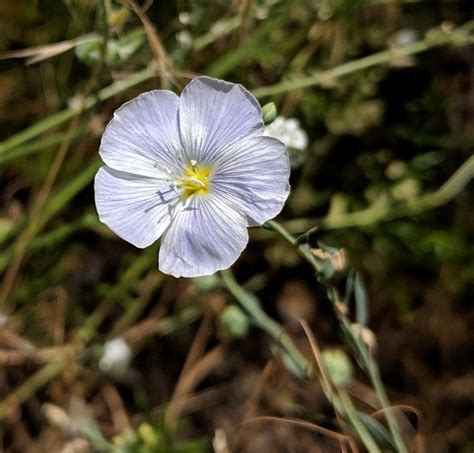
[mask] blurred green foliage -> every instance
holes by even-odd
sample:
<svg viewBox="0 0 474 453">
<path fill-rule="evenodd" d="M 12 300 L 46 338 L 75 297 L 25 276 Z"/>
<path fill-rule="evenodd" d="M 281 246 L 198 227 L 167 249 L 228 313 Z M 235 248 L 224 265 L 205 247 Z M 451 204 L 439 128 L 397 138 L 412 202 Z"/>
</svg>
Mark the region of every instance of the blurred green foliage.
<svg viewBox="0 0 474 453">
<path fill-rule="evenodd" d="M 97 395 L 103 379 L 86 347 L 126 333 L 134 339 L 141 380 L 121 383 L 128 412 L 133 415 L 167 405 L 192 338 L 190 325 L 212 307 L 229 335 L 253 343 L 246 316 L 223 304 L 218 283 L 207 278 L 187 285 L 162 275 L 156 269 L 157 246 L 144 251 L 134 249 L 98 223 L 93 202 L 93 177 L 100 163 L 97 154 L 100 136 L 114 109 L 142 91 L 165 86 L 177 91 L 196 73 L 241 83 L 252 91 L 287 82 L 289 87 L 261 98 L 262 105 L 273 101 L 279 115 L 298 118 L 310 139 L 303 166 L 292 171 L 292 194 L 281 217 L 300 234 L 318 223 L 320 228 L 307 237 L 309 245 L 347 249 L 353 266 L 367 277 L 368 293 L 354 276 L 360 324 L 366 324 L 370 313 L 371 328 L 379 334 L 380 363 L 390 388 L 425 411 L 427 447 L 470 449 L 468 429 L 462 427 L 463 420 L 472 420 L 467 401 L 454 392 L 448 405 L 442 389 L 437 398 L 427 391 L 434 381 L 439 387 L 473 372 L 466 358 L 474 353 L 467 323 L 473 318 L 469 289 L 474 277 L 472 262 L 472 196 L 460 187 L 454 198 L 412 215 L 389 216 L 341 227 L 320 220 L 343 217 L 370 207 L 397 208 L 436 190 L 471 156 L 474 139 L 472 107 L 472 45 L 467 45 L 469 28 L 453 33 L 472 17 L 470 2 L 395 2 L 352 0 L 287 0 L 142 2 L 173 65 L 170 78 L 161 78 L 152 64 L 154 56 L 141 21 L 119 1 L 68 0 L 4 1 L 0 3 L 0 53 L 65 42 L 64 48 L 34 48 L 28 57 L 41 57 L 41 61 L 27 66 L 22 59 L 0 59 L 0 161 L 2 196 L 0 215 L 0 272 L 6 272 L 17 252 L 20 234 L 31 220 L 31 212 L 61 143 L 69 143 L 69 150 L 37 222 L 8 301 L 0 310 L 15 333 L 41 348 L 61 346 L 61 341 L 78 345 L 81 370 L 66 376 L 66 381 L 55 381 L 38 400 L 64 405 L 68 395 L 54 387 L 71 385 L 87 399 Z M 251 244 L 234 269 L 254 289 L 272 314 L 279 291 L 296 278 L 308 283 L 320 313 L 309 321 L 327 344 L 337 341 L 323 290 L 314 287 L 312 272 L 293 252 L 264 231 L 254 231 Z M 133 432 L 113 438 L 127 451 L 205 451 L 213 434 L 215 419 L 209 413 L 204 421 L 187 417 L 176 434 L 155 421 L 136 423 Z M 4 370 L 3 399 L 29 378 L 33 370 Z M 390 56 L 355 70 L 342 65 L 388 49 Z M 69 135 L 66 125 L 80 110 L 89 80 L 96 81 L 76 129 Z M 37 426 L 31 436 L 39 439 L 46 423 L 23 409 L 28 426 Z M 165 316 L 166 322 L 139 336 L 135 327 Z M 5 429 L 7 440 L 19 444 L 11 418 Z M 168 368 L 159 374 L 147 356 L 158 356 Z M 295 81 L 308 77 L 315 82 L 300 89 Z M 407 54 L 400 49 L 411 49 L 419 40 L 425 47 Z M 20 392 L 28 402 L 39 391 L 40 383 L 31 394 Z M 450 415 L 440 420 L 441 406 Z M 449 334 L 455 325 L 460 336 Z M 347 70 L 333 75 L 332 68 Z"/>
</svg>

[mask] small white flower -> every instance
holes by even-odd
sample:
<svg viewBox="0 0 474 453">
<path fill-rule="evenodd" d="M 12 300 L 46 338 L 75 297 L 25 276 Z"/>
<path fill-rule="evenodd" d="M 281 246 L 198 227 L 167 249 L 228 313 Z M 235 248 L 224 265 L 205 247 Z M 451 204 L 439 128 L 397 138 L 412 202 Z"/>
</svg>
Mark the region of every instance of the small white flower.
<svg viewBox="0 0 474 453">
<path fill-rule="evenodd" d="M 183 48 L 189 48 L 192 46 L 193 42 L 193 38 L 190 32 L 186 30 L 182 30 L 176 33 L 176 40 L 180 43 Z"/>
<path fill-rule="evenodd" d="M 190 12 L 184 11 L 182 12 L 180 12 L 178 18 L 179 22 L 184 25 L 187 25 L 194 22 L 194 18 L 192 14 Z"/>
<path fill-rule="evenodd" d="M 103 353 L 99 361 L 99 367 L 103 373 L 115 373 L 125 371 L 129 366 L 132 356 L 131 350 L 127 342 L 122 338 L 118 337 L 105 343 Z"/>
<path fill-rule="evenodd" d="M 298 120 L 294 118 L 286 118 L 282 116 L 278 116 L 270 125 L 266 126 L 264 135 L 276 138 L 284 143 L 289 148 L 293 148 L 299 150 L 305 150 L 308 144 L 308 137 L 305 131 L 302 129 Z"/>
<path fill-rule="evenodd" d="M 392 41 L 395 46 L 406 46 L 411 44 L 416 41 L 419 37 L 418 32 L 413 29 L 405 28 L 396 32 L 392 37 Z"/>
<path fill-rule="evenodd" d="M 95 200 L 100 220 L 122 238 L 140 248 L 147 247 L 161 237 L 159 267 L 161 271 L 175 276 L 194 277 L 208 275 L 232 265 L 246 246 L 248 239 L 247 227 L 259 225 L 276 216 L 280 212 L 289 193 L 289 164 L 287 151 L 281 141 L 265 136 L 261 108 L 254 96 L 242 86 L 207 77 L 197 77 L 186 86 L 180 97 L 169 91 L 157 90 L 142 94 L 118 109 L 103 135 L 99 152 L 106 165 L 98 171 L 95 181 Z"/>
</svg>

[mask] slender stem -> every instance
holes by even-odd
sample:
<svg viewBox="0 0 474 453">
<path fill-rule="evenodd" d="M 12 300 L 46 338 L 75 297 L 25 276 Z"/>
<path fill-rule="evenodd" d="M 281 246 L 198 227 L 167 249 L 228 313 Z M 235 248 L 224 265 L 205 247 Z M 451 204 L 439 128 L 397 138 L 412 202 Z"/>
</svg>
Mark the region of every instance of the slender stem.
<svg viewBox="0 0 474 453">
<path fill-rule="evenodd" d="M 367 449 L 368 453 L 380 453 L 381 451 L 368 431 L 361 420 L 353 404 L 351 399 L 345 391 L 341 390 L 338 395 L 340 399 L 346 410 L 346 414 L 352 425 L 356 431 L 360 439 L 363 443 Z"/>
<path fill-rule="evenodd" d="M 312 373 L 312 366 L 300 352 L 282 326 L 271 318 L 263 311 L 257 298 L 251 293 L 247 292 L 244 288 L 239 285 L 232 274 L 228 269 L 220 272 L 221 277 L 224 284 L 244 309 L 251 317 L 254 322 L 263 330 L 269 334 L 282 345 L 294 363 L 305 376 L 309 377 Z"/>
<path fill-rule="evenodd" d="M 407 203 L 407 208 L 408 214 L 415 213 L 427 209 L 433 208 L 446 203 L 455 197 L 474 177 L 474 156 L 472 156 L 466 160 L 440 188 L 433 192 L 419 197 Z"/>
<path fill-rule="evenodd" d="M 0 164 L 4 164 L 6 162 L 17 158 L 22 157 L 36 153 L 50 150 L 53 146 L 58 144 L 62 142 L 66 137 L 67 133 L 60 132 L 44 139 L 29 143 L 15 148 L 11 151 L 4 154 L 0 154 Z M 85 131 L 85 127 L 79 126 L 73 133 L 72 139 L 75 139 L 81 136 Z"/>
<path fill-rule="evenodd" d="M 193 43 L 193 49 L 197 51 L 202 49 L 206 47 L 210 44 L 227 35 L 238 27 L 240 23 L 240 15 L 236 15 L 228 19 L 222 20 L 219 23 L 220 27 L 219 33 L 212 29 L 205 34 L 195 39 Z"/>
<path fill-rule="evenodd" d="M 261 87 L 253 91 L 255 97 L 266 97 L 285 92 L 309 87 L 317 85 L 323 85 L 337 78 L 361 71 L 370 67 L 389 62 L 395 58 L 404 57 L 417 54 L 425 51 L 431 48 L 441 46 L 446 44 L 461 45 L 472 42 L 472 36 L 470 36 L 474 23 L 472 21 L 461 26 L 450 32 L 444 32 L 440 29 L 435 32 L 436 36 L 428 35 L 424 39 L 402 47 L 393 48 L 383 51 L 355 60 L 349 62 L 325 71 L 320 71 L 306 77 L 296 78 L 278 83 L 273 85 Z"/>
<path fill-rule="evenodd" d="M 51 231 L 42 235 L 36 237 L 31 240 L 27 247 L 27 251 L 35 251 L 54 246 L 63 241 L 78 231 L 86 229 L 91 229 L 99 225 L 96 214 L 88 213 L 73 221 L 67 224 L 62 225 Z M 0 272 L 3 272 L 7 266 L 14 253 L 14 248 L 13 245 L 0 252 Z"/>
<path fill-rule="evenodd" d="M 88 354 L 87 349 L 82 349 L 86 344 L 91 342 L 96 331 L 95 329 L 85 338 L 81 338 L 85 344 L 75 343 L 72 348 L 68 346 L 56 348 L 54 356 L 50 353 L 44 354 L 45 358 L 48 362 L 23 382 L 7 396 L 0 401 L 0 421 L 7 417 L 11 411 L 29 399 L 37 390 L 46 385 L 53 379 L 64 371 L 70 362 L 77 362 L 80 355 Z M 165 336 L 196 321 L 202 314 L 201 308 L 193 306 L 184 309 L 176 315 L 161 319 L 159 322 L 155 323 L 153 329 L 143 329 L 146 335 L 156 335 Z M 135 351 L 141 347 L 136 345 L 143 337 L 135 335 L 131 341 L 135 345 Z M 43 351 L 39 350 L 40 356 Z"/>
<path fill-rule="evenodd" d="M 349 322 L 346 318 L 340 315 L 336 307 L 334 307 L 340 321 L 346 328 L 346 332 L 351 335 L 353 341 L 357 346 L 372 384 L 378 396 L 384 411 L 386 419 L 394 441 L 397 448 L 400 453 L 404 453 L 407 451 L 404 445 L 397 422 L 390 408 L 390 404 L 379 374 L 378 368 L 366 347 L 360 343 L 360 339 L 354 336 L 350 327 Z M 291 244 L 296 247 L 301 254 L 314 268 L 318 273 L 320 269 L 320 265 L 315 265 L 315 260 L 310 251 L 302 246 L 298 246 L 296 238 L 281 225 L 275 221 L 269 221 L 265 225 L 277 233 Z"/>
<path fill-rule="evenodd" d="M 274 220 L 270 220 L 265 223 L 264 227 L 273 231 L 280 235 L 284 239 L 295 247 L 304 258 L 312 265 L 316 272 L 320 272 L 322 269 L 321 264 L 315 257 L 307 246 L 303 244 L 299 245 L 296 237 L 295 237 L 286 229 L 280 224 Z"/>
<path fill-rule="evenodd" d="M 361 365 L 368 375 L 380 402 L 382 408 L 394 442 L 399 453 L 406 453 L 407 451 L 399 429 L 398 423 L 390 407 L 390 402 L 382 381 L 378 367 L 366 345 L 359 337 L 354 335 L 349 320 L 343 316 L 340 320 L 342 326 L 347 335 L 351 335 L 352 345 L 361 361 Z"/>
<path fill-rule="evenodd" d="M 68 108 L 52 115 L 36 123 L 30 127 L 0 143 L 0 155 L 6 152 L 51 129 L 61 125 L 71 119 L 78 113 L 74 108 Z M 155 73 L 154 66 L 151 65 L 143 70 L 135 73 L 127 78 L 119 80 L 100 90 L 96 96 L 92 95 L 87 97 L 84 101 L 82 109 L 86 110 L 107 99 L 152 78 Z"/>
<path fill-rule="evenodd" d="M 288 80 L 273 85 L 256 88 L 253 92 L 256 97 L 261 98 L 285 92 L 317 85 L 323 85 L 329 81 L 344 76 L 387 62 L 394 58 L 417 54 L 435 47 L 447 44 L 462 45 L 472 42 L 472 38 L 469 34 L 472 30 L 474 22 L 469 22 L 447 34 L 439 30 L 436 39 L 428 36 L 425 39 L 403 47 L 390 49 L 373 54 L 306 77 Z M 55 127 L 59 126 L 75 116 L 74 109 L 68 108 L 52 115 L 11 137 L 0 144 L 0 155 Z M 88 109 L 109 98 L 154 77 L 157 68 L 153 64 L 148 67 L 110 85 L 100 90 L 97 96 L 90 96 L 84 102 L 84 108 Z M 205 41 L 204 45 L 209 44 Z"/>
<path fill-rule="evenodd" d="M 382 408 L 384 408 L 384 414 L 388 424 L 394 441 L 400 453 L 406 453 L 407 451 L 403 441 L 398 423 L 390 406 L 390 402 L 388 397 L 380 375 L 379 369 L 369 352 L 363 357 L 366 358 L 366 367 L 372 384 L 380 401 Z"/>
<path fill-rule="evenodd" d="M 0 420 L 2 420 L 8 416 L 11 411 L 29 399 L 37 390 L 45 385 L 53 379 L 57 375 L 61 373 L 67 366 L 67 362 L 64 358 L 60 358 L 45 365 L 37 371 L 5 398 L 0 401 Z"/>
<path fill-rule="evenodd" d="M 102 48 L 101 59 L 97 62 L 85 88 L 84 95 L 84 99 L 79 109 L 72 118 L 69 124 L 65 138 L 60 144 L 52 163 L 49 168 L 45 179 L 38 193 L 36 194 L 29 218 L 25 227 L 19 236 L 15 244 L 12 260 L 2 280 L 2 286 L 0 290 L 0 305 L 6 302 L 14 285 L 14 283 L 19 272 L 30 241 L 37 232 L 39 222 L 43 208 L 47 205 L 48 199 L 66 156 L 70 148 L 74 133 L 78 126 L 86 108 L 85 103 L 86 99 L 93 93 L 98 81 L 104 65 L 107 42 L 107 36 L 104 36 L 104 43 Z"/>
<path fill-rule="evenodd" d="M 437 207 L 447 203 L 458 195 L 474 177 L 474 156 L 471 156 L 460 166 L 442 186 L 433 192 L 419 196 L 409 200 L 402 204 L 390 207 L 385 203 L 375 203 L 368 207 L 359 211 L 344 213 L 330 214 L 323 218 L 307 219 L 298 219 L 285 222 L 285 227 L 289 230 L 297 232 L 303 231 L 316 225 L 320 229 L 334 229 L 368 225 L 372 225 L 377 223 L 414 215 Z M 278 231 L 272 226 L 275 231 L 282 235 L 280 231 Z"/>
</svg>

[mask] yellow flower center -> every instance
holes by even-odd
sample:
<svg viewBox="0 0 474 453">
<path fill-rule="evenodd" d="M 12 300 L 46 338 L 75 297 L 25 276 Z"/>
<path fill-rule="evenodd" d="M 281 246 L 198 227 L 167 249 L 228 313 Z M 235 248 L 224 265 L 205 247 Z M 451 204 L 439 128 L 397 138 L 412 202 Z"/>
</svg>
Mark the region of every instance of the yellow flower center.
<svg viewBox="0 0 474 453">
<path fill-rule="evenodd" d="M 211 167 L 201 166 L 197 166 L 195 161 L 191 161 L 186 167 L 184 171 L 184 175 L 178 180 L 178 185 L 183 188 L 182 197 L 186 200 L 192 195 L 206 195 L 209 191 L 209 182 L 211 171 Z"/>
</svg>

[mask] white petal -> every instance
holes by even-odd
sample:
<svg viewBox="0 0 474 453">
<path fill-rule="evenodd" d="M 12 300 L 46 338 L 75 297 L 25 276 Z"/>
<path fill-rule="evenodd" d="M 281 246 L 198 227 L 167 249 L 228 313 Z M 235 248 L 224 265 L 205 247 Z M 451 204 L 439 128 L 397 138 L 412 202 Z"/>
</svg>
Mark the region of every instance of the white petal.
<svg viewBox="0 0 474 453">
<path fill-rule="evenodd" d="M 114 113 L 114 117 L 107 126 L 103 134 L 99 151 L 103 161 L 110 167 L 120 171 L 153 177 L 175 171 L 177 167 L 177 152 L 182 148 L 180 140 L 178 121 L 179 98 L 173 92 L 162 90 L 154 90 L 140 95 L 122 106 Z"/>
<path fill-rule="evenodd" d="M 242 86 L 207 77 L 197 77 L 186 86 L 181 95 L 181 103 L 179 115 L 181 135 L 185 153 L 189 159 L 194 159 L 203 164 L 212 162 L 215 151 L 240 139 L 252 135 L 261 135 L 264 128 L 260 105 L 253 95 Z"/>
<path fill-rule="evenodd" d="M 308 142 L 308 138 L 306 134 L 303 130 L 299 129 L 293 132 L 289 146 L 299 150 L 305 150 L 307 147 Z"/>
<path fill-rule="evenodd" d="M 95 201 L 100 220 L 119 236 L 137 247 L 142 248 L 149 246 L 159 238 L 170 223 L 172 210 L 177 201 L 177 195 L 173 188 L 166 181 L 153 178 L 148 178 L 117 171 L 105 166 L 98 171 L 95 180 Z"/>
<path fill-rule="evenodd" d="M 285 146 L 280 141 L 270 137 L 262 136 L 253 137 L 237 142 L 223 150 L 214 164 L 215 168 L 211 181 L 210 189 L 223 197 L 238 210 L 246 215 L 250 226 L 260 225 L 277 215 L 281 210 L 289 194 L 290 187 L 289 182 L 290 168 L 288 156 Z"/>
<path fill-rule="evenodd" d="M 213 274 L 217 271 L 230 267 L 237 259 L 245 247 L 248 241 L 248 236 L 245 218 L 214 195 L 191 197 L 183 208 L 174 216 L 170 227 L 163 236 L 159 256 L 159 269 L 163 272 L 178 277 L 194 277 Z"/>
<path fill-rule="evenodd" d="M 288 118 L 286 121 L 286 129 L 289 131 L 293 131 L 298 129 L 299 127 L 299 121 L 295 118 Z"/>
</svg>

